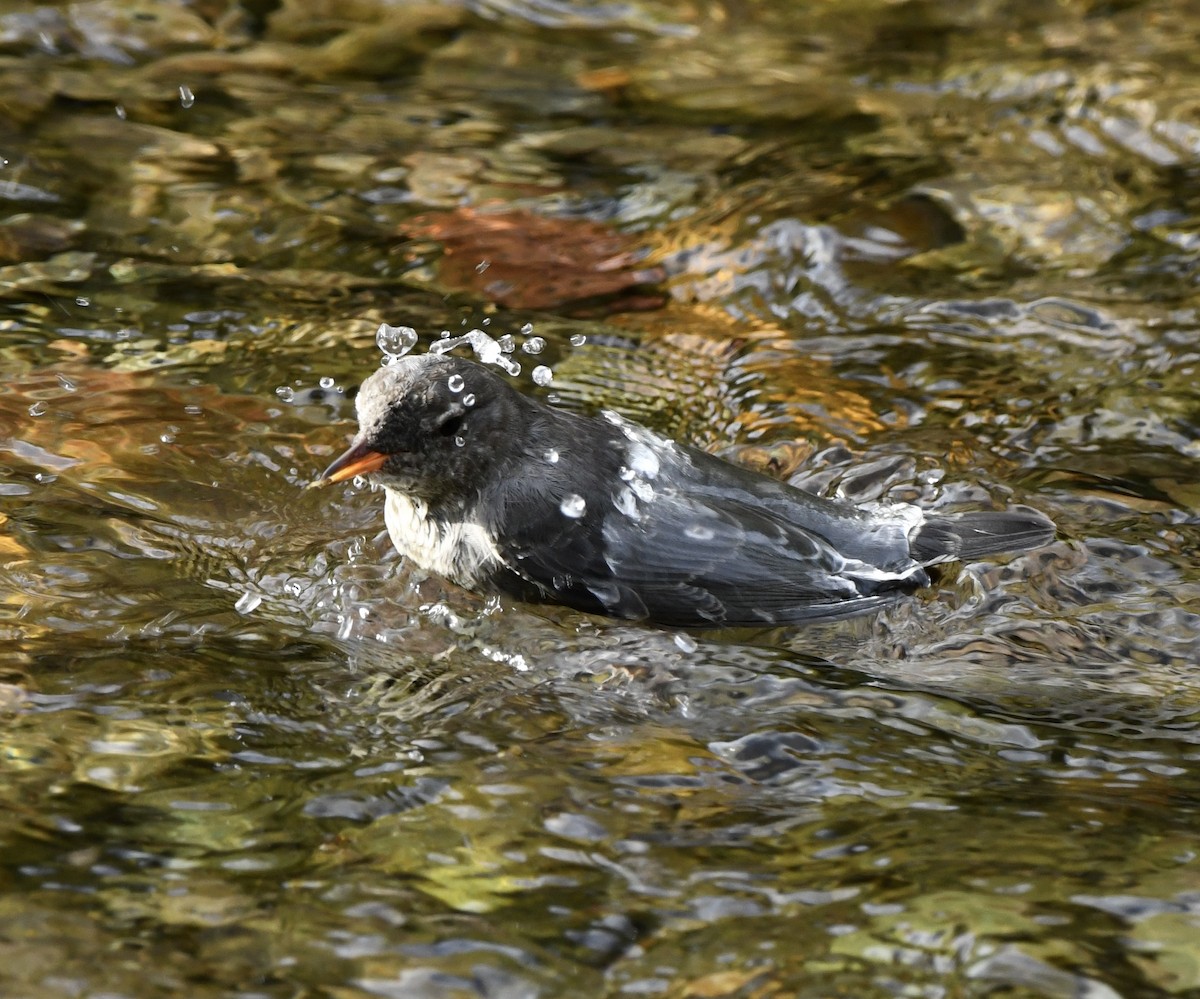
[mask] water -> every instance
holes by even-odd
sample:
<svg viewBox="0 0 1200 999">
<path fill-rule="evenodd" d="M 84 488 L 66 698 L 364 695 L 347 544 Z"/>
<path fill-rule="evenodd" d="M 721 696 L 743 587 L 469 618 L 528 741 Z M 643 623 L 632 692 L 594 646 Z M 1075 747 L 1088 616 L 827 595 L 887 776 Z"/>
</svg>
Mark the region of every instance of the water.
<svg viewBox="0 0 1200 999">
<path fill-rule="evenodd" d="M 469 346 L 474 354 L 474 359 L 480 363 L 498 367 L 512 378 L 518 376 L 521 371 L 521 364 L 506 355 L 513 350 L 513 342 L 511 336 L 505 335 L 498 339 L 479 329 L 474 329 L 458 337 L 452 337 L 439 340 L 431 344 L 430 353 L 443 354 L 462 346 Z"/>
<path fill-rule="evenodd" d="M 586 502 L 583 497 L 577 494 L 568 494 L 562 498 L 560 505 L 560 509 L 563 515 L 570 518 L 575 519 L 581 518 L 586 511 Z"/>
<path fill-rule="evenodd" d="M 387 323 L 381 323 L 376 333 L 376 344 L 383 355 L 383 363 L 390 363 L 396 359 L 405 355 L 415 347 L 419 339 L 416 330 L 411 327 L 401 326 L 393 326 Z"/>
<path fill-rule="evenodd" d="M 3 994 L 23 997 L 292 996 L 1191 996 L 1200 992 L 1197 922 L 1200 606 L 1196 259 L 1190 178 L 1195 169 L 1193 24 L 1186 5 L 872 5 L 851 18 L 837 5 L 604 5 L 547 11 L 498 2 L 474 19 L 447 5 L 406 5 L 313 29 L 304 4 L 214 25 L 199 6 L 162 6 L 153 19 L 107 4 L 0 12 L 7 116 L 0 251 L 0 657 Z M 353 389 L 377 366 L 443 329 L 465 357 L 485 354 L 524 391 L 546 399 L 532 372 L 544 363 L 563 406 L 595 413 L 605 408 L 823 493 L 949 509 L 1027 503 L 1055 518 L 1060 536 L 1038 552 L 943 567 L 931 588 L 883 614 L 790 632 L 682 635 L 464 592 L 401 564 L 383 534 L 382 497 L 361 483 L 303 490 L 353 436 Z M 657 486 L 646 463 L 629 470 L 630 489 Z M 184 109 L 180 79 L 204 97 Z"/>
</svg>

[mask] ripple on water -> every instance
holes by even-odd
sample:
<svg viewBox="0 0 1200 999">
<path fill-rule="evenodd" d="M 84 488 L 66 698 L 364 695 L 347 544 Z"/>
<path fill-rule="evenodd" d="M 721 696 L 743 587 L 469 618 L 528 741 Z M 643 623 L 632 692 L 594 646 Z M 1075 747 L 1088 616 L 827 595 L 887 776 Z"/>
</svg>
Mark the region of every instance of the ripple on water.
<svg viewBox="0 0 1200 999">
<path fill-rule="evenodd" d="M 717 18 L 702 6 L 493 4 L 485 32 L 450 5 L 394 5 L 377 23 L 312 25 L 288 3 L 270 16 L 271 43 L 303 47 L 318 83 L 257 70 L 253 57 L 153 108 L 102 66 L 133 61 L 140 80 L 194 63 L 271 54 L 234 21 L 214 27 L 184 5 L 160 5 L 148 20 L 106 3 L 0 14 L 8 111 L 38 125 L 7 134 L 9 216 L 1 222 L 4 372 L 0 393 L 0 709 L 4 724 L 0 920 L 7 928 L 0 993 L 214 996 L 240 993 L 470 995 L 1178 995 L 1196 991 L 1197 565 L 1195 224 L 1185 185 L 1196 152 L 1194 34 L 1186 5 L 1026 5 L 1019 30 L 991 5 L 883 5 L 856 19 L 835 5 L 761 2 Z M 489 602 L 410 571 L 382 537 L 378 497 L 356 486 L 301 492 L 353 433 L 348 394 L 372 365 L 416 348 L 417 331 L 470 330 L 433 344 L 531 375 L 525 388 L 576 409 L 615 411 L 829 493 L 950 508 L 1028 503 L 1055 516 L 1061 537 L 1042 551 L 941 568 L 933 587 L 878 615 L 794 631 L 685 636 L 544 607 Z M 570 238 L 580 217 L 619 223 L 672 275 L 667 306 L 629 318 L 596 301 L 594 318 L 492 312 L 479 293 L 546 283 L 478 236 L 526 261 L 533 214 Z M 469 239 L 395 238 L 415 211 L 471 211 Z M 632 462 L 621 512 L 635 516 L 656 473 Z M 637 267 L 623 244 L 601 267 Z"/>
</svg>

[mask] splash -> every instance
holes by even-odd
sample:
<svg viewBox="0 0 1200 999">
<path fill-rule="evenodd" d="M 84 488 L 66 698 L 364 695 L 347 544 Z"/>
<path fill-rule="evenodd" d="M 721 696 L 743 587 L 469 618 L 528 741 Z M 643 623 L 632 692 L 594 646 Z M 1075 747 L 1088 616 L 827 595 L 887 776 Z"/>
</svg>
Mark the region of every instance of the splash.
<svg viewBox="0 0 1200 999">
<path fill-rule="evenodd" d="M 507 355 L 503 336 L 499 341 L 480 329 L 473 329 L 460 336 L 441 339 L 430 346 L 429 352 L 433 354 L 443 354 L 463 345 L 470 346 L 477 360 L 481 363 L 499 367 L 509 375 L 515 377 L 521 373 L 521 364 Z"/>
<path fill-rule="evenodd" d="M 376 343 L 383 355 L 383 365 L 390 365 L 411 351 L 418 341 L 418 334 L 412 327 L 402 326 L 392 326 L 386 323 L 381 323 L 376 334 Z"/>
<path fill-rule="evenodd" d="M 521 374 L 522 364 L 511 356 L 517 351 L 517 340 L 511 333 L 494 337 L 483 329 L 475 328 L 459 336 L 451 336 L 447 330 L 429 346 L 429 353 L 437 355 L 444 354 L 463 346 L 469 347 L 478 362 L 500 368 L 512 378 Z M 383 365 L 389 365 L 412 351 L 419 339 L 417 332 L 411 327 L 390 325 L 383 322 L 377 331 L 376 342 L 383 355 Z M 533 325 L 527 322 L 520 330 L 523 340 L 520 351 L 531 356 L 539 354 L 546 349 L 546 339 L 532 335 Z M 532 373 L 534 382 L 540 386 L 549 385 L 553 378 L 553 370 L 547 365 L 537 365 Z M 461 391 L 461 386 L 457 388 L 451 385 L 452 391 Z M 582 342 L 582 338 L 576 336 L 571 340 Z"/>
</svg>

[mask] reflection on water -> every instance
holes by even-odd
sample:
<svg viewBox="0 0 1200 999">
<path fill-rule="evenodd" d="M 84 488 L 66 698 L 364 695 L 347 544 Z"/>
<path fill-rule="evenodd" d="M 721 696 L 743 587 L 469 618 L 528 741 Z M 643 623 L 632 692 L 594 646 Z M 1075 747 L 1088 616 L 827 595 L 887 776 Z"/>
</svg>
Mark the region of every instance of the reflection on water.
<svg viewBox="0 0 1200 999">
<path fill-rule="evenodd" d="M 332 21 L 301 1 L 254 12 L 214 5 L 169 11 L 98 2 L 0 12 L 5 143 L 0 228 L 0 678 L 1 993 L 23 996 L 867 996 L 1166 996 L 1200 991 L 1197 742 L 1200 738 L 1200 496 L 1193 218 L 1194 79 L 1186 8 L 973 7 L 729 5 L 354 5 Z M 355 387 L 379 362 L 375 333 L 383 322 L 436 338 L 477 328 L 545 342 L 519 358 L 522 389 L 579 410 L 605 406 L 818 491 L 947 507 L 1028 502 L 1057 520 L 1059 539 L 1039 551 L 943 569 L 933 588 L 877 616 L 789 631 L 689 635 L 484 599 L 412 573 L 387 545 L 378 497 L 361 488 L 302 489 L 347 443 Z"/>
</svg>

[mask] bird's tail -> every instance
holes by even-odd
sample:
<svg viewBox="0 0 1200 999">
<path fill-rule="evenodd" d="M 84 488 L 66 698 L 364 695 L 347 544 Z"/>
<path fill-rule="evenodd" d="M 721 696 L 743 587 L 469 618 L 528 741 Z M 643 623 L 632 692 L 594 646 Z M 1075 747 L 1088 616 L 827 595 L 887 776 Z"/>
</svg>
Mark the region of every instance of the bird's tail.
<svg viewBox="0 0 1200 999">
<path fill-rule="evenodd" d="M 1053 538 L 1056 530 L 1054 523 L 1042 514 L 1030 508 L 1020 507 L 1009 510 L 969 512 L 955 515 L 930 516 L 918 526 L 910 538 L 910 550 L 913 558 L 923 565 L 976 558 L 994 553 L 1027 550 L 1046 544 Z"/>
</svg>

